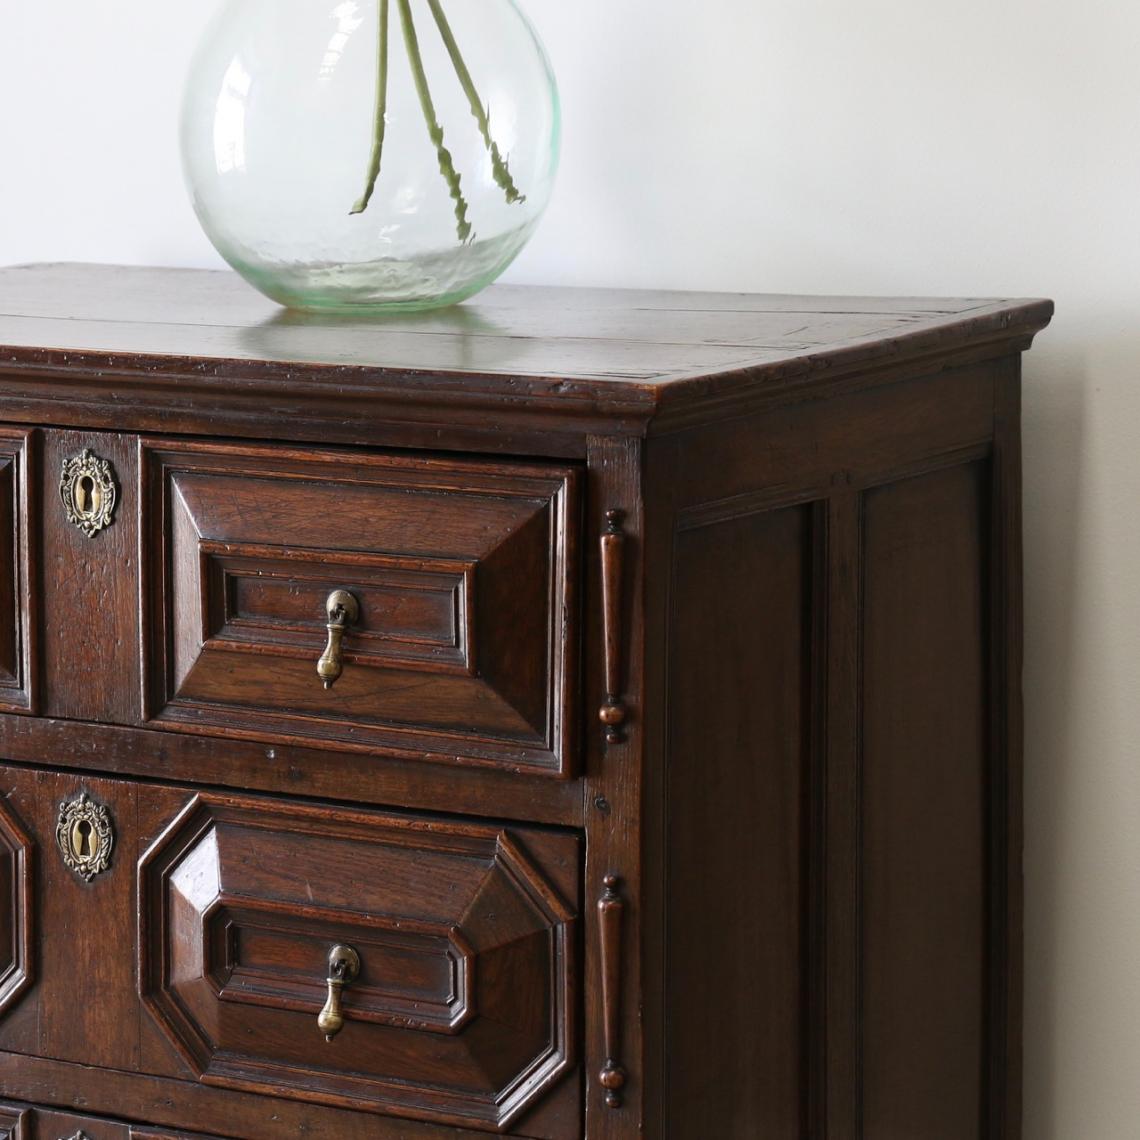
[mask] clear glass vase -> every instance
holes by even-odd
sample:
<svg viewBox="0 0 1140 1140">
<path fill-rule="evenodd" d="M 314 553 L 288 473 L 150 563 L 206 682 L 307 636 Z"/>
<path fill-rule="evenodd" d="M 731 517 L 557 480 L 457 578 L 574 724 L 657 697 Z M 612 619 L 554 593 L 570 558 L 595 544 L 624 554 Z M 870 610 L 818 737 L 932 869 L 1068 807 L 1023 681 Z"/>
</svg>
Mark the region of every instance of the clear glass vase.
<svg viewBox="0 0 1140 1140">
<path fill-rule="evenodd" d="M 560 120 L 556 83 L 541 42 L 514 0 L 227 0 L 213 21 L 195 59 L 183 104 L 182 145 L 187 180 L 199 221 L 222 256 L 258 289 L 287 307 L 312 310 L 375 311 L 434 308 L 468 298 L 502 273 L 529 240 L 549 199 L 558 163 Z"/>
</svg>

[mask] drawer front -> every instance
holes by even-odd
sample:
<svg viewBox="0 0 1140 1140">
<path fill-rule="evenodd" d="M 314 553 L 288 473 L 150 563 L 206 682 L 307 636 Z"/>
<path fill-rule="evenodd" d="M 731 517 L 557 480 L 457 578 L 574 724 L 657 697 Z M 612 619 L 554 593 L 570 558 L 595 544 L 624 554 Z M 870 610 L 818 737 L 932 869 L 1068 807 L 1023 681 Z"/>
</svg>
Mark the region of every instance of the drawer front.
<svg viewBox="0 0 1140 1140">
<path fill-rule="evenodd" d="M 557 1140 L 580 1136 L 582 1106 L 576 1013 L 581 997 L 577 942 L 582 854 L 580 837 L 572 832 L 343 809 L 0 765 L 0 913 L 10 917 L 1 945 L 0 1052 L 290 1098 L 298 1102 L 487 1132 L 509 1131 Z M 330 951 L 347 946 L 358 958 L 355 976 L 341 978 L 330 966 Z M 338 1008 L 329 1005 L 330 976 L 340 981 Z"/>
<path fill-rule="evenodd" d="M 167 1132 L 84 1115 L 80 1116 L 22 1104 L 0 1104 L 0 1140 L 210 1140 L 210 1138 L 187 1132 Z"/>
<path fill-rule="evenodd" d="M 503 1132 L 575 1065 L 575 932 L 580 854 L 575 836 L 300 806 L 275 805 L 251 799 L 204 795 L 195 800 L 149 850 L 140 865 L 140 980 L 145 1006 L 195 1075 L 206 1083 Z M 557 1135 L 578 1136 L 576 1115 Z M 331 963 L 351 957 L 354 970 L 344 973 Z"/>
<path fill-rule="evenodd" d="M 4 1140 L 133 1140 L 136 1135 L 127 1125 L 89 1116 L 78 1116 L 21 1104 L 2 1104 L 0 1108 L 0 1137 Z"/>
<path fill-rule="evenodd" d="M 35 626 L 29 562 L 29 432 L 0 428 L 0 712 L 35 712 L 33 688 L 36 673 L 34 651 Z"/>
<path fill-rule="evenodd" d="M 571 776 L 578 626 L 575 584 L 578 519 L 577 472 L 574 468 L 385 455 L 143 441 L 147 592 L 150 600 L 147 636 L 147 717 L 165 726 L 189 731 L 238 733 L 268 740 L 318 741 L 327 746 Z M 329 604 L 333 594 L 351 599 L 338 611 Z"/>
</svg>

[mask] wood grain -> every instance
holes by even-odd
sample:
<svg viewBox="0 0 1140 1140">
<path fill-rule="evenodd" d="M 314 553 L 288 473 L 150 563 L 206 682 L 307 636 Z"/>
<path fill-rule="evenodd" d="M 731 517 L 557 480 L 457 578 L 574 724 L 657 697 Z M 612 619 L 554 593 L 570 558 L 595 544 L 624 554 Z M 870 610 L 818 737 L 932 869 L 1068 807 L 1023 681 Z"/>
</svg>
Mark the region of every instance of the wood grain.
<svg viewBox="0 0 1140 1140">
<path fill-rule="evenodd" d="M 971 350 L 992 359 L 1025 348 L 1053 313 L 1050 302 L 781 297 L 493 287 L 475 301 L 444 312 L 380 322 L 286 314 L 258 296 L 232 274 L 79 266 L 30 267 L 0 271 L 0 414 L 15 422 L 81 422 L 84 426 L 276 437 L 287 422 L 296 438 L 379 444 L 393 423 L 404 423 L 404 445 L 425 447 L 444 433 L 461 433 L 466 445 L 494 451 L 514 439 L 519 449 L 582 448 L 590 433 L 642 434 L 655 417 L 661 426 L 692 426 L 847 380 L 862 382 L 880 370 L 937 371 L 947 359 Z"/>
<path fill-rule="evenodd" d="M 206 1140 L 437 1140 L 495 1134 L 526 1140 L 1017 1140 L 1020 1134 L 1021 812 L 1019 355 L 1053 313 L 1050 302 L 775 297 L 497 287 L 452 311 L 378 321 L 286 315 L 227 274 L 61 266 L 0 270 L 0 475 L 0 1084 L 26 1140 Z M 87 448 L 113 462 L 121 495 L 114 525 L 90 540 L 66 521 L 56 492 L 63 458 Z M 54 835 L 60 803 L 83 795 L 111 811 L 117 841 L 110 868 L 87 883 L 65 866 Z M 345 1025 L 330 1045 L 316 1024 L 335 943 L 357 948 L 363 971 L 343 992 Z M 362 613 L 343 636 L 343 669 L 328 691 L 315 673 L 334 589 L 350 590 Z"/>
<path fill-rule="evenodd" d="M 0 429 L 0 709 L 36 712 L 39 681 L 38 583 L 37 579 L 38 561 L 33 559 L 35 526 L 34 436 L 28 431 Z"/>
<path fill-rule="evenodd" d="M 532 464 L 478 464 L 373 453 L 145 443 L 143 447 L 148 614 L 146 647 L 149 719 L 157 725 L 192 732 L 244 733 L 271 742 L 318 740 L 326 746 L 569 776 L 574 760 L 577 641 L 576 569 L 579 511 L 576 469 Z M 333 588 L 351 592 L 363 614 L 344 636 L 344 671 L 330 690 L 320 684 L 314 668 L 326 641 L 326 599 Z M 393 590 L 428 586 L 429 574 L 446 590 L 444 622 L 406 631 L 390 617 Z M 236 590 L 239 580 L 256 582 L 254 597 Z"/>
<path fill-rule="evenodd" d="M 863 1134 L 869 1140 L 888 1140 L 901 1134 L 943 1140 L 983 1135 L 987 919 L 987 759 L 985 587 L 988 538 L 988 481 L 986 464 L 971 464 L 914 478 L 868 492 L 864 509 L 863 727 L 862 790 Z"/>
<path fill-rule="evenodd" d="M 207 1084 L 432 1121 L 505 1132 L 575 1064 L 577 840 L 573 835 L 530 837 L 487 825 L 306 807 L 203 793 L 157 838 L 140 862 L 139 977 L 145 1007 L 196 1075 Z M 360 954 L 361 972 L 343 991 L 346 1026 L 330 1045 L 316 1025 L 325 997 L 329 949 L 348 944 Z M 579 1119 L 564 1113 L 555 1140 L 579 1135 Z M 544 851 L 556 861 L 557 883 L 529 854 Z M 142 1068 L 165 1073 L 162 1054 L 151 1054 Z"/>
<path fill-rule="evenodd" d="M 666 939 L 670 949 L 666 987 L 670 1041 L 667 1060 L 665 1136 L 681 1140 L 707 1129 L 718 1134 L 801 1136 L 807 1111 L 807 818 L 812 675 L 810 605 L 814 559 L 811 508 L 795 505 L 683 530 L 676 538 L 675 553 L 667 824 L 669 836 Z M 706 1047 L 717 1038 L 734 1042 L 730 1052 Z"/>
<path fill-rule="evenodd" d="M 42 555 L 42 596 L 40 607 L 47 633 L 42 648 L 44 679 L 43 709 L 46 715 L 135 725 L 140 720 L 139 631 L 139 565 L 137 479 L 137 440 L 130 435 L 53 431 L 44 433 L 36 484 L 41 488 L 39 530 Z M 85 449 L 112 463 L 120 492 L 113 523 L 90 538 L 68 521 L 58 494 L 62 463 Z"/>
</svg>

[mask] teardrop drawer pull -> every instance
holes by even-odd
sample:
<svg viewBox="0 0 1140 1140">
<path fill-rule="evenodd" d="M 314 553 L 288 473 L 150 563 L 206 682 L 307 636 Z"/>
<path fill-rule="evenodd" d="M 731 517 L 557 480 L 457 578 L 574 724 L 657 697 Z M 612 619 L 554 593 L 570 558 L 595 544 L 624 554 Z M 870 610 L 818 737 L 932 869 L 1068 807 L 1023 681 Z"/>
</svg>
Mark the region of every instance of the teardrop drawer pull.
<svg viewBox="0 0 1140 1140">
<path fill-rule="evenodd" d="M 358 953 L 351 947 L 344 945 L 336 945 L 330 952 L 329 958 L 328 993 L 327 1001 L 318 1018 L 318 1026 L 325 1035 L 327 1041 L 331 1043 L 343 1028 L 345 1023 L 342 1005 L 342 991 L 359 976 L 361 963 Z"/>
<path fill-rule="evenodd" d="M 343 672 L 342 651 L 343 638 L 349 626 L 355 624 L 359 618 L 359 604 L 352 594 L 344 590 L 337 590 L 330 594 L 326 602 L 328 641 L 326 647 L 317 664 L 317 672 L 326 689 L 330 689 Z"/>
</svg>

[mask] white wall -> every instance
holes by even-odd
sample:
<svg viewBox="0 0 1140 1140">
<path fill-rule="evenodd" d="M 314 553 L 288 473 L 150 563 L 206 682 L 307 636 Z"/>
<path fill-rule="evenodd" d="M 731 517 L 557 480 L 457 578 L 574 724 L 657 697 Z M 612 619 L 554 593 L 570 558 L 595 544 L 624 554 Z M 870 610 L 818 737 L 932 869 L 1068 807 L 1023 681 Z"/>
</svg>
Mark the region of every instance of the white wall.
<svg viewBox="0 0 1140 1140">
<path fill-rule="evenodd" d="M 563 177 L 546 225 L 511 274 L 518 281 L 780 291 L 1054 296 L 1059 316 L 1028 359 L 1026 396 L 1028 796 L 1027 1140 L 1134 1140 L 1140 1132 L 1140 697 L 1140 537 L 1136 509 L 1140 464 L 1140 7 L 1125 0 L 582 0 L 524 0 L 549 46 L 562 82 L 567 117 Z M 57 259 L 214 265 L 182 194 L 173 129 L 180 77 L 211 4 L 146 0 L 58 0 L 0 7 L 0 263 Z"/>
</svg>

